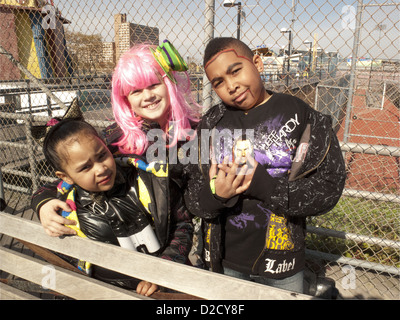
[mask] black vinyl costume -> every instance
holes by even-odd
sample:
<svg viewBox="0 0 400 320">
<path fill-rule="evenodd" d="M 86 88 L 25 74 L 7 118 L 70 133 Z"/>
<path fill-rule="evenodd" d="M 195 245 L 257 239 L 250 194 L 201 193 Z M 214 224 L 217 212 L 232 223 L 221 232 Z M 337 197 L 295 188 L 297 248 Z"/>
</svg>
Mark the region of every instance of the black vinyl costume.
<svg viewBox="0 0 400 320">
<path fill-rule="evenodd" d="M 117 168 L 120 178 L 111 190 L 105 193 L 100 198 L 98 194 L 92 194 L 76 186 L 76 205 L 81 231 L 90 239 L 112 244 L 119 245 L 118 241 L 110 225 L 109 217 L 116 209 L 125 221 L 135 219 L 136 212 L 148 216 L 162 248 L 155 255 L 165 259 L 182 263 L 188 263 L 188 255 L 191 248 L 193 229 L 191 217 L 184 204 L 178 184 L 172 179 L 167 177 L 159 177 L 150 172 L 140 170 L 133 166 L 123 167 L 117 164 Z M 135 289 L 138 281 L 128 277 L 93 265 L 92 277 L 127 288 Z M 33 194 L 32 201 L 32 206 L 37 213 L 41 206 L 57 196 L 56 188 L 57 182 L 42 187 Z M 150 215 L 139 199 L 137 190 L 138 176 L 140 177 L 149 193 L 150 199 L 149 207 Z M 65 200 L 65 196 L 61 196 L 61 200 Z M 70 262 L 76 262 L 73 258 Z"/>
</svg>

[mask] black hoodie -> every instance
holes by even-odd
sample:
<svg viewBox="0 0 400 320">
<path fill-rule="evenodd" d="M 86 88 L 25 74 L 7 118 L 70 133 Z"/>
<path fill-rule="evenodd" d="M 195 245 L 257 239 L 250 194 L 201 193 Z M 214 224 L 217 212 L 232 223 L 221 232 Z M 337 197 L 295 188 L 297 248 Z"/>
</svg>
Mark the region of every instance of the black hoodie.
<svg viewBox="0 0 400 320">
<path fill-rule="evenodd" d="M 260 275 L 270 278 L 284 278 L 299 272 L 304 266 L 305 244 L 305 217 L 326 213 L 334 207 L 341 196 L 345 180 L 345 165 L 337 138 L 333 131 L 330 117 L 322 114 L 314 110 L 301 100 L 293 96 L 270 92 L 271 98 L 265 103 L 247 112 L 228 107 L 221 103 L 210 109 L 203 117 L 197 129 L 200 142 L 202 133 L 215 129 L 221 132 L 226 129 L 231 132 L 235 129 L 254 129 L 253 143 L 255 159 L 259 162 L 250 186 L 243 194 L 230 199 L 222 199 L 212 194 L 209 184 L 209 163 L 187 165 L 188 186 L 185 193 L 185 201 L 190 212 L 202 218 L 205 222 L 205 258 L 213 271 L 222 272 L 222 265 L 243 273 Z M 221 158 L 230 152 L 232 146 L 224 145 L 225 151 L 216 154 Z M 204 146 L 199 143 L 198 155 L 202 154 Z"/>
</svg>

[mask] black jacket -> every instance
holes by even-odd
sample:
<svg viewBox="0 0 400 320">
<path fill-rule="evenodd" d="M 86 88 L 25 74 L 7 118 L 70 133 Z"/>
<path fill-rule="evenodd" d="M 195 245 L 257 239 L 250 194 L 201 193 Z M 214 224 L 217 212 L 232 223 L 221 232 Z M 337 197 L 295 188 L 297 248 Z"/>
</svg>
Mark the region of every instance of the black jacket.
<svg viewBox="0 0 400 320">
<path fill-rule="evenodd" d="M 253 263 L 252 273 L 271 277 L 271 273 L 265 274 L 266 265 L 264 261 L 272 261 L 280 256 L 282 262 L 285 256 L 296 255 L 303 258 L 304 262 L 305 217 L 323 214 L 331 210 L 339 200 L 345 183 L 345 166 L 337 137 L 333 131 L 330 117 L 317 112 L 300 100 L 292 96 L 274 93 L 275 98 L 279 98 L 281 103 L 300 105 L 308 115 L 307 126 L 298 145 L 302 142 L 309 142 L 309 149 L 303 162 L 293 162 L 290 175 L 279 178 L 273 178 L 262 166 L 258 165 L 249 189 L 241 197 L 250 197 L 262 202 L 273 212 L 275 217 L 284 217 L 284 222 L 289 231 L 293 245 L 290 249 L 278 251 L 265 247 Z M 205 259 L 209 264 L 212 271 L 222 272 L 222 260 L 224 256 L 224 216 L 231 211 L 239 199 L 232 199 L 224 202 L 214 197 L 207 197 L 211 201 L 203 202 L 199 201 L 205 193 L 211 194 L 209 186 L 209 163 L 193 164 L 187 166 L 188 186 L 185 192 L 185 201 L 190 212 L 195 215 L 201 217 L 206 224 L 205 239 Z M 226 111 L 226 106 L 220 103 L 209 110 L 203 117 L 197 128 L 199 146 L 197 150 L 200 158 L 202 153 L 201 146 L 201 130 L 205 129 L 210 130 L 216 127 Z"/>
<path fill-rule="evenodd" d="M 118 241 L 110 225 L 109 218 L 104 214 L 104 210 L 117 210 L 124 220 L 134 219 L 135 211 L 148 216 L 146 209 L 138 198 L 137 192 L 131 189 L 133 185 L 137 191 L 137 174 L 142 179 L 149 192 L 150 199 L 149 208 L 155 232 L 161 247 L 156 256 L 181 263 L 187 263 L 192 243 L 193 226 L 191 221 L 192 217 L 186 209 L 178 186 L 173 179 L 167 177 L 159 177 L 149 172 L 137 169 L 133 166 L 123 167 L 117 165 L 118 171 L 123 173 L 125 179 L 115 184 L 102 200 L 95 200 L 88 192 L 76 186 L 76 204 L 81 231 L 90 239 L 112 244 L 119 245 Z M 56 188 L 57 182 L 45 186 L 36 191 L 32 198 L 32 207 L 37 213 L 43 204 L 57 196 Z M 93 277 L 125 287 L 129 287 L 129 279 L 122 275 L 97 267 L 93 267 Z M 136 282 L 132 286 L 136 289 Z M 63 201 L 65 196 L 60 196 Z"/>
</svg>

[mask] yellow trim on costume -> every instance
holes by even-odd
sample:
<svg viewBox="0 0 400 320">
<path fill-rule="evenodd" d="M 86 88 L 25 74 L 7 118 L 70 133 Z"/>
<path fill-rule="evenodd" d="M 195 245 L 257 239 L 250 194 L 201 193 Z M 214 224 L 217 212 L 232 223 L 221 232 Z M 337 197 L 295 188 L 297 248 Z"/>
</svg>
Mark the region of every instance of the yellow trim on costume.
<svg viewBox="0 0 400 320">
<path fill-rule="evenodd" d="M 140 201 L 150 214 L 149 205 L 151 202 L 150 195 L 146 186 L 143 181 L 139 176 L 138 179 L 139 199 Z"/>
<path fill-rule="evenodd" d="M 69 214 L 69 215 L 64 218 L 74 221 L 76 221 L 76 225 L 65 225 L 68 227 L 76 231 L 78 236 L 82 237 L 83 238 L 87 238 L 85 234 L 80 230 L 80 225 L 77 214 L 76 210 L 72 210 Z M 75 204 L 75 189 L 74 189 L 70 192 L 68 193 L 67 200 L 70 200 L 74 202 Z"/>
</svg>

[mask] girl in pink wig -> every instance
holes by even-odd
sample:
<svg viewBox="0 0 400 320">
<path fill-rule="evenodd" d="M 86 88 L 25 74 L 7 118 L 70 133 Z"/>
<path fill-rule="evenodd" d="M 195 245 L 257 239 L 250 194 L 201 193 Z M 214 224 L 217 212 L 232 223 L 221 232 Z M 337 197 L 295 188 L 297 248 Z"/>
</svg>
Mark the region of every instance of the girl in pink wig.
<svg viewBox="0 0 400 320">
<path fill-rule="evenodd" d="M 163 45 L 157 48 L 149 45 L 137 45 L 122 55 L 114 71 L 112 83 L 112 103 L 115 120 L 123 132 L 122 136 L 116 144 L 121 153 L 131 153 L 142 155 L 148 147 L 147 130 L 151 127 L 157 126 L 164 131 L 168 146 L 176 145 L 177 141 L 185 139 L 187 130 L 191 129 L 193 125 L 198 122 L 200 106 L 193 99 L 190 90 L 190 81 L 186 72 L 178 72 L 173 70 L 185 71 L 186 67 L 180 68 L 179 64 L 186 64 L 168 41 L 164 41 Z M 177 58 L 181 60 L 172 60 Z M 163 48 L 167 47 L 168 51 Z"/>
<path fill-rule="evenodd" d="M 146 163 L 146 151 L 150 145 L 147 134 L 151 128 L 159 128 L 163 133 L 163 139 L 169 147 L 176 146 L 179 141 L 185 142 L 192 129 L 199 120 L 201 106 L 196 103 L 191 95 L 189 78 L 186 72 L 187 66 L 176 50 L 168 41 L 164 41 L 162 45 L 157 47 L 149 45 L 137 45 L 122 55 L 114 71 L 112 83 L 112 107 L 116 123 L 107 128 L 103 133 L 108 147 L 118 157 L 115 146 L 118 146 L 119 152 L 123 154 L 135 154 L 142 157 L 135 158 L 135 165 L 147 171 L 151 166 Z M 59 236 L 67 234 L 74 234 L 73 230 L 65 226 L 73 223 L 69 220 L 61 217 L 56 213 L 60 209 L 69 212 L 70 208 L 61 200 L 55 199 L 56 187 L 50 184 L 36 191 L 32 198 L 32 205 L 40 217 L 41 222 L 47 233 L 52 236 Z M 173 163 L 177 165 L 169 166 L 163 177 L 168 179 L 169 183 L 159 185 L 169 190 L 157 191 L 157 194 L 165 194 L 171 208 L 180 205 L 179 211 L 183 217 L 190 216 L 183 201 L 181 190 L 177 187 L 184 178 L 182 163 Z M 185 248 L 183 243 L 188 236 L 191 244 L 192 229 L 183 236 L 172 238 L 171 244 Z M 168 208 L 160 208 L 160 221 L 170 221 L 169 217 L 165 218 L 170 212 Z M 200 264 L 200 259 L 196 258 L 195 265 Z M 174 237 L 179 228 L 169 236 Z M 176 255 L 177 259 L 185 260 Z M 169 228 L 165 222 L 164 226 Z"/>
</svg>

